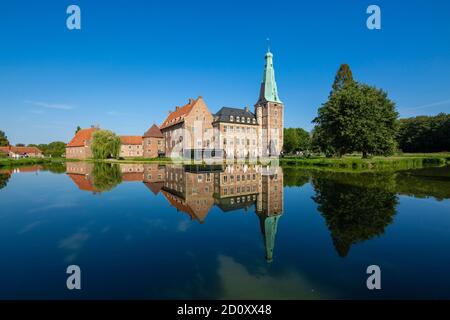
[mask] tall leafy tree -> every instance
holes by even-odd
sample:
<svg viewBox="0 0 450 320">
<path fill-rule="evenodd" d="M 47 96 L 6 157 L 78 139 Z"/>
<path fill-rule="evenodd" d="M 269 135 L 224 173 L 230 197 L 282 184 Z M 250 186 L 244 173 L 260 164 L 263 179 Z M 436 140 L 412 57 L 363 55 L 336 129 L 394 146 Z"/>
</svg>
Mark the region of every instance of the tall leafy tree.
<svg viewBox="0 0 450 320">
<path fill-rule="evenodd" d="M 6 132 L 4 132 L 0 130 L 0 146 L 9 146 L 9 141 L 5 133 Z"/>
<path fill-rule="evenodd" d="M 397 120 L 398 116 L 394 103 L 388 99 L 386 92 L 371 86 L 354 82 L 349 82 L 330 96 L 328 101 L 319 108 L 318 116 L 312 121 L 317 125 L 316 129 L 321 140 L 328 144 L 338 157 L 346 153 L 355 152 L 361 152 L 364 158 L 370 155 L 390 155 L 396 150 L 396 138 L 398 130 L 398 124 Z"/>
<path fill-rule="evenodd" d="M 79 132 L 81 129 L 80 125 L 79 127 L 78 125 L 75 132 L 75 134 Z"/>
<path fill-rule="evenodd" d="M 120 142 L 120 137 L 111 131 L 107 130 L 97 130 L 93 135 L 93 139 L 91 147 L 93 153 L 94 159 L 100 159 L 117 158 L 119 157 L 121 141 Z"/>
</svg>

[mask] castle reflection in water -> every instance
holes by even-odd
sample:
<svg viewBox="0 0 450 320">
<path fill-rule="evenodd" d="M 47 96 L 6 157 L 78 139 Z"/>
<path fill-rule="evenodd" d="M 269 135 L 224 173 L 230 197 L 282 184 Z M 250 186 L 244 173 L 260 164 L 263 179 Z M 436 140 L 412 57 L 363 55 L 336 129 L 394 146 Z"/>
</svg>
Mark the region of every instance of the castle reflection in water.
<svg viewBox="0 0 450 320">
<path fill-rule="evenodd" d="M 221 211 L 226 212 L 242 209 L 247 211 L 253 208 L 260 221 L 260 227 L 264 242 L 267 262 L 272 262 L 278 222 L 283 213 L 283 173 L 281 167 L 271 167 L 253 164 L 213 165 L 214 166 L 196 165 L 125 164 L 117 165 L 81 162 L 66 163 L 66 172 L 80 190 L 89 191 L 95 194 L 110 190 L 122 182 L 130 181 L 141 182 L 155 195 L 162 194 L 173 207 L 189 216 L 193 220 L 203 223 L 213 206 L 217 206 Z"/>
</svg>

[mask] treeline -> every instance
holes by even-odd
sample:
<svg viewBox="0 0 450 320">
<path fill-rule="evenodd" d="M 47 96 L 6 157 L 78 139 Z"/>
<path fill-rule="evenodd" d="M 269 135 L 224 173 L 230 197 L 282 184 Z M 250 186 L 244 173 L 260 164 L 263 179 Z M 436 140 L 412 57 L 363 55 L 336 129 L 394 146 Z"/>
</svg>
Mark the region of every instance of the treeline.
<svg viewBox="0 0 450 320">
<path fill-rule="evenodd" d="M 289 128 L 284 130 L 284 154 L 297 154 L 305 151 L 324 154 L 328 157 L 341 157 L 346 154 L 359 153 L 365 158 L 378 155 L 389 156 L 397 152 L 431 152 L 450 151 L 450 115 L 442 113 L 436 116 L 423 116 L 406 119 L 398 119 L 398 114 L 395 103 L 389 99 L 387 92 L 375 87 L 355 81 L 351 70 L 347 64 L 342 64 L 338 70 L 327 101 L 318 110 L 318 115 L 313 121 L 315 127 L 310 134 L 301 128 Z"/>
<path fill-rule="evenodd" d="M 56 141 L 48 144 L 29 144 L 28 147 L 36 147 L 42 151 L 45 156 L 50 157 L 62 157 L 62 155 L 66 153 L 65 152 L 66 142 Z"/>
<path fill-rule="evenodd" d="M 42 151 L 45 156 L 50 157 L 61 157 L 65 152 L 65 150 L 66 142 L 56 141 L 48 144 L 29 144 L 26 146 L 31 147 L 36 147 Z M 0 130 L 0 146 L 2 147 L 6 146 L 10 146 L 10 143 L 7 136 L 6 136 L 5 132 Z M 26 145 L 22 143 L 18 143 L 14 146 L 19 147 L 25 147 Z"/>
<path fill-rule="evenodd" d="M 450 114 L 441 113 L 436 116 L 421 116 L 399 120 L 400 126 L 397 140 L 399 149 L 404 152 L 433 152 L 450 151 Z"/>
</svg>

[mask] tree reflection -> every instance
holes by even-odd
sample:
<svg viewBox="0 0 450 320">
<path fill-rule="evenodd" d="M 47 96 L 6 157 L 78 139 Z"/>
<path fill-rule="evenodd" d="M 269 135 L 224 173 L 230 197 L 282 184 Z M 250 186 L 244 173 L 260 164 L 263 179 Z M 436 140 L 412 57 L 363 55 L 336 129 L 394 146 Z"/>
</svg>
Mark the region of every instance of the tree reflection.
<svg viewBox="0 0 450 320">
<path fill-rule="evenodd" d="M 116 186 L 122 182 L 122 174 L 119 165 L 100 162 L 95 162 L 92 169 L 92 173 L 93 185 L 97 191 L 103 192 L 105 191 L 109 191 L 116 187 Z"/>
<path fill-rule="evenodd" d="M 304 170 L 300 170 L 297 168 L 285 167 L 287 168 L 283 168 L 284 182 L 284 186 L 291 187 L 297 186 L 300 187 L 309 182 L 310 178 L 310 175 L 308 171 Z"/>
<path fill-rule="evenodd" d="M 346 257 L 353 244 L 364 241 L 384 233 L 385 228 L 391 223 L 396 212 L 396 207 L 398 200 L 395 192 L 389 191 L 389 181 L 385 182 L 384 188 L 376 187 L 372 188 L 356 186 L 352 184 L 344 183 L 331 179 L 320 177 L 313 177 L 312 182 L 317 194 L 312 198 L 318 205 L 318 209 L 322 214 L 325 219 L 333 240 L 334 245 L 338 253 L 342 257 Z M 375 181 L 365 181 L 370 185 L 377 185 L 380 181 L 379 176 L 374 176 Z M 345 179 L 350 179 L 350 176 L 346 176 Z M 355 179 L 360 179 L 360 176 L 356 176 Z"/>
<path fill-rule="evenodd" d="M 0 173 L 0 189 L 4 188 L 6 187 L 8 182 L 10 178 L 10 174 L 8 173 Z"/>
</svg>

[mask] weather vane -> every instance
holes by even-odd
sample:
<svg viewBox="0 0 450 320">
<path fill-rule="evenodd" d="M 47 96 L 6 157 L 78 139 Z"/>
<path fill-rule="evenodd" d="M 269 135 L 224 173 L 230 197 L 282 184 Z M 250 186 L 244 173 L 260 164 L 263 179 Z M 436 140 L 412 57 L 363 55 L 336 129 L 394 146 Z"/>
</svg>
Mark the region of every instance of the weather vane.
<svg viewBox="0 0 450 320">
<path fill-rule="evenodd" d="M 270 52 L 270 38 L 268 38 L 266 39 L 268 48 L 268 52 Z"/>
</svg>

